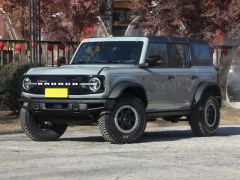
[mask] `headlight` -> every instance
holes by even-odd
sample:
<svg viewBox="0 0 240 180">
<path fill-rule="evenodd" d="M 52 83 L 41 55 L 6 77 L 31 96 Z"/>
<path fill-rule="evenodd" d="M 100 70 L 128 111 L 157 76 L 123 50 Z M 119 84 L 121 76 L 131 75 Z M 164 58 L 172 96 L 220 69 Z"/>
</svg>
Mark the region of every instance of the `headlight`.
<svg viewBox="0 0 240 180">
<path fill-rule="evenodd" d="M 27 76 L 23 81 L 23 85 L 22 86 L 24 90 L 29 90 L 30 88 L 31 81 Z"/>
<path fill-rule="evenodd" d="M 97 92 L 101 87 L 101 83 L 100 79 L 99 79 L 96 77 L 92 78 L 89 80 L 89 89 L 94 92 Z"/>
</svg>

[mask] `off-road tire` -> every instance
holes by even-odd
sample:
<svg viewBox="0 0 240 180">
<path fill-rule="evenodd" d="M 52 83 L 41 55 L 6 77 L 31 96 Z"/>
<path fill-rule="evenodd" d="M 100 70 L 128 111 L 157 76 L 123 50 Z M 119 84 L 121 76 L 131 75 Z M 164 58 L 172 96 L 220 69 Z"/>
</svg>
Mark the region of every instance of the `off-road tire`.
<svg viewBox="0 0 240 180">
<path fill-rule="evenodd" d="M 22 128 L 27 136 L 33 140 L 36 141 L 52 141 L 56 140 L 61 136 L 63 135 L 67 128 L 67 125 L 65 124 L 61 124 L 57 125 L 55 124 L 51 126 L 52 127 L 48 129 L 44 129 L 40 128 L 37 121 L 34 117 L 27 109 L 23 108 L 22 108 L 20 112 L 20 121 Z"/>
<path fill-rule="evenodd" d="M 115 105 L 109 114 L 104 114 L 100 117 L 98 121 L 99 125 L 99 129 L 104 139 L 112 143 L 117 144 L 132 143 L 138 140 L 143 134 L 145 130 L 146 126 L 145 107 L 141 100 L 139 98 L 132 96 L 125 96 L 117 100 L 117 101 Z M 138 115 L 138 122 L 136 127 L 132 132 L 128 133 L 124 133 L 119 130 L 116 125 L 115 120 L 115 116 L 117 112 L 120 108 L 124 106 L 128 106 L 128 105 L 134 108 L 136 111 Z"/>
<path fill-rule="evenodd" d="M 204 93 L 200 101 L 197 105 L 192 111 L 189 117 L 188 118 L 191 129 L 194 135 L 200 137 L 212 136 L 215 135 L 218 129 L 220 121 L 220 107 L 218 101 L 215 96 L 209 93 Z M 214 118 L 216 115 L 216 119 L 214 120 L 213 121 L 211 125 L 209 125 L 207 118 L 206 111 L 207 113 L 206 109 L 210 104 L 214 110 L 215 113 Z"/>
</svg>

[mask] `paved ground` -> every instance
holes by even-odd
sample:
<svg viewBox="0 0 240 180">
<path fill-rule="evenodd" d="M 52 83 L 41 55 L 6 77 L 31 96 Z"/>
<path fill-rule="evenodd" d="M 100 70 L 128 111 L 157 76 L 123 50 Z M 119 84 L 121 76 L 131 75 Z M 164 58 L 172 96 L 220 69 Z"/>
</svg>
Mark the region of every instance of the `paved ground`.
<svg viewBox="0 0 240 180">
<path fill-rule="evenodd" d="M 3 134 L 14 133 L 18 132 L 22 132 L 22 130 L 19 123 L 19 119 L 18 116 L 15 115 L 8 111 L 0 111 L 0 135 Z M 240 110 L 238 109 L 228 108 L 226 107 L 221 109 L 221 124 L 223 125 L 236 124 L 240 124 Z M 188 125 L 188 123 L 184 122 L 180 122 L 176 124 L 174 124 L 164 121 L 158 121 L 160 122 L 150 124 L 151 127 L 161 127 L 177 126 Z M 74 128 L 77 129 L 79 128 Z"/>
<path fill-rule="evenodd" d="M 148 128 L 146 133 L 143 138 L 141 143 L 135 144 L 117 145 L 113 145 L 104 141 L 95 127 L 83 127 L 78 131 L 68 131 L 58 142 L 47 142 L 43 143 L 31 141 L 22 134 L 0 135 L 0 179 L 82 179 L 143 179 L 202 179 L 206 180 L 211 179 L 221 180 L 232 179 L 240 179 L 240 125 L 229 125 L 227 126 L 222 126 L 217 136 L 204 138 L 193 138 L 188 127 Z"/>
</svg>

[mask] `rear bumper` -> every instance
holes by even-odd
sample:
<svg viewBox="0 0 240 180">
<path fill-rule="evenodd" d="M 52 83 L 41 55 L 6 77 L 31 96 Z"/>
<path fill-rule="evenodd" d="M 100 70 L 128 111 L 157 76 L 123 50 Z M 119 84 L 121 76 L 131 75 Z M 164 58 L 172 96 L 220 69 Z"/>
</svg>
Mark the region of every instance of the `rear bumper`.
<svg viewBox="0 0 240 180">
<path fill-rule="evenodd" d="M 19 101 L 22 107 L 28 109 L 30 112 L 38 117 L 41 117 L 53 119 L 66 119 L 67 116 L 70 119 L 88 119 L 93 116 L 100 113 L 105 111 L 109 111 L 114 105 L 116 100 L 112 99 L 59 99 L 43 99 L 35 98 L 31 99 L 25 98 L 20 98 Z"/>
</svg>

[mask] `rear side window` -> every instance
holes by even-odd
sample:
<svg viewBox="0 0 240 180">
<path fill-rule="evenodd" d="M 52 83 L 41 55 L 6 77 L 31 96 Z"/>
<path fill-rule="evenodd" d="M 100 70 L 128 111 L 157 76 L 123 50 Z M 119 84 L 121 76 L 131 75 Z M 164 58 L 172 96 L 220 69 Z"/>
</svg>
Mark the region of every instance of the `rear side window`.
<svg viewBox="0 0 240 180">
<path fill-rule="evenodd" d="M 192 45 L 193 53 L 194 65 L 211 65 L 212 63 L 211 57 L 208 45 L 206 44 L 194 44 Z"/>
<path fill-rule="evenodd" d="M 168 61 L 167 44 L 161 43 L 150 43 L 148 47 L 147 56 L 145 57 L 150 58 L 152 58 L 157 59 L 157 63 L 159 63 L 155 66 L 158 67 L 167 67 Z"/>
<path fill-rule="evenodd" d="M 169 67 L 172 68 L 184 68 L 189 66 L 190 59 L 189 50 L 189 46 L 185 44 L 170 44 L 169 47 Z"/>
</svg>

